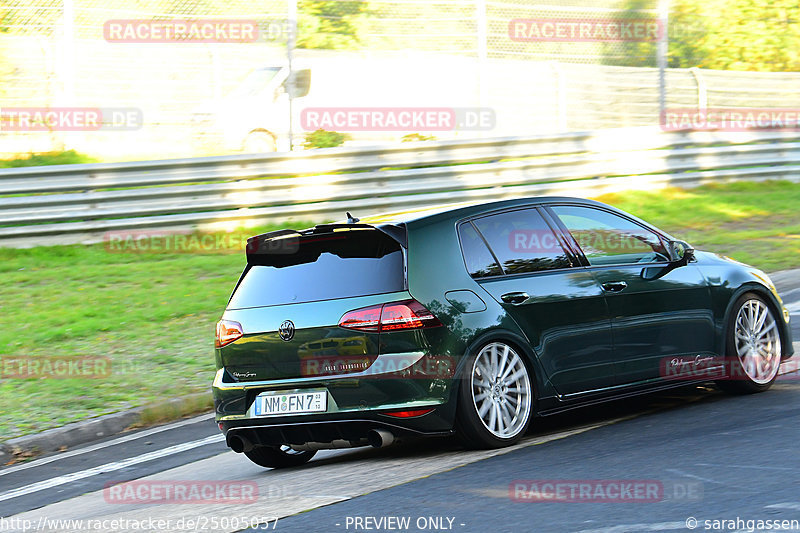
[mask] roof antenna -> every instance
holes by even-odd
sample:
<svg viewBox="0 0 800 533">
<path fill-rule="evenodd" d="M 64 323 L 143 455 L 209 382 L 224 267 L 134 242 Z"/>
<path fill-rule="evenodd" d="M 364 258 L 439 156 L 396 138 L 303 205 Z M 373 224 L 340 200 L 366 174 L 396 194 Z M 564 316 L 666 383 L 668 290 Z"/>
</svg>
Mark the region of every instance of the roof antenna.
<svg viewBox="0 0 800 533">
<path fill-rule="evenodd" d="M 349 224 L 353 224 L 358 222 L 361 220 L 358 218 L 356 218 L 352 216 L 350 212 L 346 212 L 347 219 L 347 223 Z"/>
</svg>

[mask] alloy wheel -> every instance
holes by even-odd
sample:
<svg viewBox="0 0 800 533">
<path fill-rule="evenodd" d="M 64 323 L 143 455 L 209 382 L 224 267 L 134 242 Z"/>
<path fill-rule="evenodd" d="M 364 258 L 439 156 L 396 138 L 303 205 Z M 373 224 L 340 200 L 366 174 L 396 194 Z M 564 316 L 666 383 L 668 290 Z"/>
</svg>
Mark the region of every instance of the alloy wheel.
<svg viewBox="0 0 800 533">
<path fill-rule="evenodd" d="M 772 313 L 765 303 L 757 299 L 748 299 L 740 308 L 736 317 L 734 334 L 736 351 L 743 370 L 749 379 L 758 384 L 769 383 L 775 376 L 779 369 L 781 361 L 781 343 L 777 325 Z"/>
<path fill-rule="evenodd" d="M 487 344 L 479 353 L 473 363 L 471 383 L 473 406 L 485 428 L 496 437 L 507 439 L 515 437 L 525 428 L 531 412 L 532 400 L 531 384 L 527 368 L 521 357 L 508 345 L 498 342 Z"/>
</svg>

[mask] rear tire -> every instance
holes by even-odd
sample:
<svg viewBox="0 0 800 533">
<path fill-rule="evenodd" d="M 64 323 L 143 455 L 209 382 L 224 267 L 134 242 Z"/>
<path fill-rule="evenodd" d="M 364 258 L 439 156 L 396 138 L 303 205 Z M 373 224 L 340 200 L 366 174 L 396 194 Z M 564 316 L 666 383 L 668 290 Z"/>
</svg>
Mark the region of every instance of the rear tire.
<svg viewBox="0 0 800 533">
<path fill-rule="evenodd" d="M 470 448 L 498 448 L 512 445 L 521 439 L 526 433 L 533 415 L 534 397 L 531 375 L 523 356 L 518 354 L 515 349 L 503 342 L 493 341 L 484 345 L 468 358 L 460 383 L 456 429 L 463 443 Z"/>
<path fill-rule="evenodd" d="M 243 453 L 254 463 L 265 468 L 286 468 L 300 466 L 308 462 L 316 453 L 316 451 L 295 451 L 286 445 L 279 448 L 273 447 L 262 446 Z"/>
<path fill-rule="evenodd" d="M 746 293 L 737 300 L 728 321 L 728 330 L 726 342 L 726 358 L 729 377 L 715 382 L 721 389 L 727 392 L 737 394 L 746 394 L 766 391 L 771 387 L 778 375 L 782 353 L 782 341 L 777 322 L 769 306 L 762 297 L 754 293 Z"/>
</svg>

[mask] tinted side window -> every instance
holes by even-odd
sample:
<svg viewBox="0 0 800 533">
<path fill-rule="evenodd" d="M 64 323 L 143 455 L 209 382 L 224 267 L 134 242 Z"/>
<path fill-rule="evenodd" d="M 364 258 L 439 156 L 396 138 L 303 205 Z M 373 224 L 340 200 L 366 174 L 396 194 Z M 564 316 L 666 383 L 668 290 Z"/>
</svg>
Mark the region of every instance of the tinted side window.
<svg viewBox="0 0 800 533">
<path fill-rule="evenodd" d="M 507 275 L 571 267 L 570 260 L 556 237 L 537 210 L 526 209 L 497 214 L 475 220 L 474 223 L 485 238 Z"/>
<path fill-rule="evenodd" d="M 503 274 L 502 270 L 494 259 L 486 245 L 471 223 L 464 223 L 459 226 L 459 231 L 462 251 L 468 271 L 473 278 L 476 278 Z"/>
<path fill-rule="evenodd" d="M 629 220 L 604 210 L 574 206 L 554 206 L 552 208 L 577 241 L 591 265 L 646 263 L 668 261 L 669 255 L 661 239 L 654 233 Z"/>
</svg>

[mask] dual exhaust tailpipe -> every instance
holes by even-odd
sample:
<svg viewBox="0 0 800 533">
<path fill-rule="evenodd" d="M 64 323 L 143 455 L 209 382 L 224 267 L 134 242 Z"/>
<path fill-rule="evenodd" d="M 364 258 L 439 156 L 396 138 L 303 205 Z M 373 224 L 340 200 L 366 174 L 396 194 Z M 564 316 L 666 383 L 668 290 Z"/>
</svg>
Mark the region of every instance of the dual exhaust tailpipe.
<svg viewBox="0 0 800 533">
<path fill-rule="evenodd" d="M 377 448 L 385 447 L 390 445 L 395 442 L 395 436 L 390 432 L 383 429 L 372 429 L 367 434 L 366 438 L 354 441 L 339 439 L 329 442 L 309 442 L 302 444 L 294 444 L 290 445 L 293 450 L 298 451 L 315 451 L 325 449 L 337 449 L 357 447 L 370 445 Z M 247 438 L 238 434 L 238 432 L 230 432 L 226 438 L 226 443 L 229 448 L 236 453 L 242 453 L 252 451 L 256 446 Z"/>
<path fill-rule="evenodd" d="M 236 453 L 240 453 L 252 451 L 255 447 L 251 441 L 235 433 L 226 437 L 226 443 L 229 448 Z"/>
</svg>

